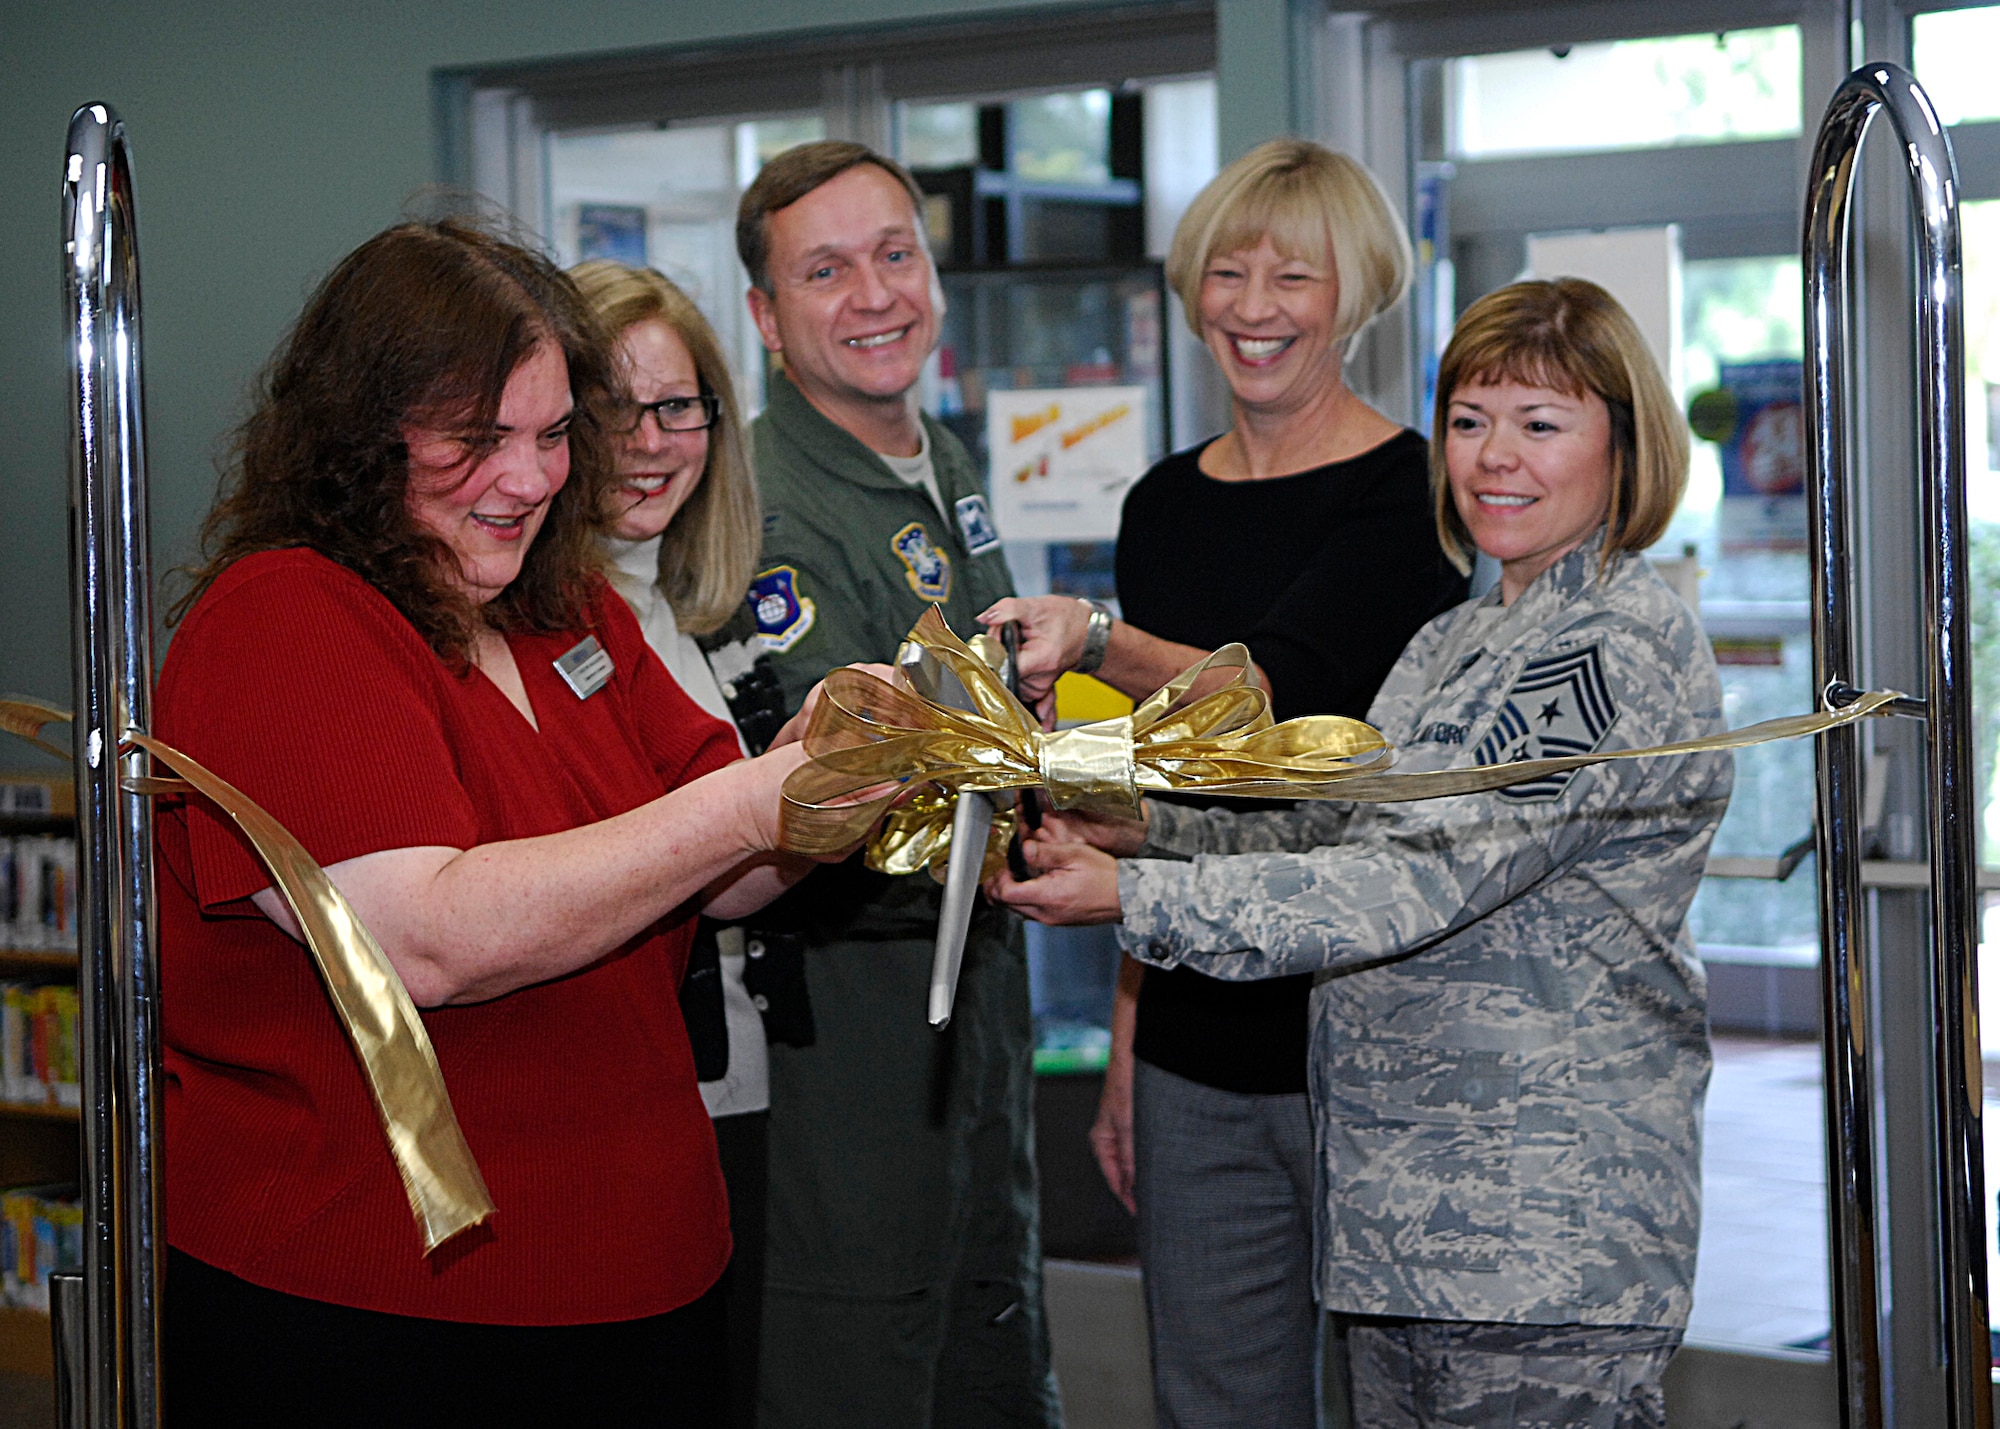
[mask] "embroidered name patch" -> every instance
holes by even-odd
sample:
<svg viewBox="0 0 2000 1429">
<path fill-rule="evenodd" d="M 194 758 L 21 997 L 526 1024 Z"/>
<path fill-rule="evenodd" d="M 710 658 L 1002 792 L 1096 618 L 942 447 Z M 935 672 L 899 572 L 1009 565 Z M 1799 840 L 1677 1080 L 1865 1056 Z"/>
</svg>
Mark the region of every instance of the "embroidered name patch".
<svg viewBox="0 0 2000 1429">
<path fill-rule="evenodd" d="M 976 556 L 1000 548 L 1001 540 L 985 497 L 979 493 L 960 498 L 954 505 L 961 536 L 969 553 Z"/>
<path fill-rule="evenodd" d="M 755 616 L 757 644 L 764 650 L 780 653 L 791 650 L 816 622 L 816 606 L 812 599 L 803 595 L 798 587 L 798 573 L 794 567 L 783 565 L 754 576 L 747 597 Z"/>
<path fill-rule="evenodd" d="M 900 529 L 891 539 L 892 550 L 906 568 L 906 579 L 913 591 L 926 600 L 943 603 L 949 596 L 952 576 L 949 556 L 933 542 L 922 522 L 912 522 Z"/>
<path fill-rule="evenodd" d="M 1481 766 L 1595 752 L 1618 715 L 1602 669 L 1601 647 L 1594 644 L 1581 650 L 1546 657 L 1526 664 L 1474 757 Z M 1550 801 L 1559 796 L 1575 771 L 1568 771 L 1499 791 L 1501 797 L 1519 802 Z"/>
</svg>

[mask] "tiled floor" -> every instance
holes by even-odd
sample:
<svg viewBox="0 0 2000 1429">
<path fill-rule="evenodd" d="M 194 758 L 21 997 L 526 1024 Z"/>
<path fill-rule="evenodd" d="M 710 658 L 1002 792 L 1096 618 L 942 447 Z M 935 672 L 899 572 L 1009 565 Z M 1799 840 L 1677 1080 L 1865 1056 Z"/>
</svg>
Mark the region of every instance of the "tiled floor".
<svg viewBox="0 0 2000 1429">
<path fill-rule="evenodd" d="M 1715 1069 L 1707 1101 L 1703 1169 L 1703 1223 L 1689 1340 L 1718 1346 L 1770 1348 L 1796 1344 L 1827 1332 L 1829 1322 L 1819 1051 L 1816 1044 L 1719 1037 L 1714 1040 Z"/>
<path fill-rule="evenodd" d="M 0 1429 L 50 1429 L 54 1422 L 54 1403 L 51 1382 L 43 1379 L 16 1375 L 0 1374 Z"/>
<path fill-rule="evenodd" d="M 1689 1340 L 1716 1346 L 1766 1348 L 1796 1345 L 1829 1331 L 1827 1263 L 1819 1051 L 1816 1044 L 1732 1038 L 1715 1039 L 1715 1073 L 1707 1103 L 1702 1238 Z M 1985 1062 L 1986 1125 L 2000 1127 L 2000 1061 Z M 2000 1134 L 1987 1138 L 1985 1182 L 1989 1195 L 2000 1188 Z M 1987 1231 L 1988 1280 L 2000 1285 L 2000 1245 L 1996 1245 L 1996 1218 L 1989 1213 Z"/>
<path fill-rule="evenodd" d="M 1715 1071 L 1707 1106 L 1704 1169 L 1704 1223 L 1690 1341 L 1718 1347 L 1780 1348 L 1827 1332 L 1828 1318 L 1818 1048 L 1812 1043 L 1717 1038 Z M 1059 1366 L 1084 1412 L 1077 1421 L 1106 1424 L 1145 1423 L 1144 1325 L 1135 1292 L 1107 1270 L 1077 1265 L 1051 1276 L 1051 1302 Z M 0 1429 L 47 1429 L 49 1412 L 41 1383 L 0 1380 Z M 1989 1160 L 1988 1184 L 2000 1184 L 2000 1160 Z"/>
</svg>

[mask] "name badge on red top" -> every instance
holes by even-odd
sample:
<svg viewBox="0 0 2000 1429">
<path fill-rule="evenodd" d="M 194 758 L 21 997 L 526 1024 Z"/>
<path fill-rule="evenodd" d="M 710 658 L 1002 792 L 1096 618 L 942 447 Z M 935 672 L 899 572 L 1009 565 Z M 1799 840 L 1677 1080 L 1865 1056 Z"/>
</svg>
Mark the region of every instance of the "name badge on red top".
<svg viewBox="0 0 2000 1429">
<path fill-rule="evenodd" d="M 553 662 L 557 671 L 580 700 L 587 699 L 607 683 L 613 671 L 613 663 L 609 654 L 594 636 L 589 636 Z"/>
</svg>

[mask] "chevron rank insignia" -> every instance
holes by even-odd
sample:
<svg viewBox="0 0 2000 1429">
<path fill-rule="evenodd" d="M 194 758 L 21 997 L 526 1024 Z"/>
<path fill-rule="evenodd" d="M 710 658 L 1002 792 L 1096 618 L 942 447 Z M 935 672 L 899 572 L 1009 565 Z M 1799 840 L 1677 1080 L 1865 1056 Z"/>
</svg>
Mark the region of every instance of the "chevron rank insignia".
<svg viewBox="0 0 2000 1429">
<path fill-rule="evenodd" d="M 1598 749 L 1618 714 L 1603 673 L 1601 646 L 1592 646 L 1535 660 L 1525 666 L 1476 752 L 1476 763 L 1482 766 L 1590 753 Z M 1519 802 L 1549 801 L 1559 797 L 1575 771 L 1568 771 L 1499 791 L 1501 797 Z"/>
</svg>

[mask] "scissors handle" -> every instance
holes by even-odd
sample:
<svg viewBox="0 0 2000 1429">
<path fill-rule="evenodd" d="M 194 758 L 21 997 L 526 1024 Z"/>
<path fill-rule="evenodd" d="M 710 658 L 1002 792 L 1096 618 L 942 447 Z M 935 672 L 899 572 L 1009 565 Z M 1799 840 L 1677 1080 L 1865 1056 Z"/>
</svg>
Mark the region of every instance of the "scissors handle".
<svg viewBox="0 0 2000 1429">
<path fill-rule="evenodd" d="M 1021 828 L 1039 828 L 1041 813 L 1036 791 L 1029 789 L 1020 792 L 1018 799 L 1020 821 L 1007 849 L 1007 859 L 1010 875 L 1018 882 L 1031 881 L 1037 874 L 1027 863 L 1021 844 Z M 1007 621 L 1000 626 L 999 637 L 1007 658 L 1001 672 L 1011 693 L 1019 700 L 1021 693 L 1019 662 L 1021 635 L 1019 621 Z"/>
</svg>

